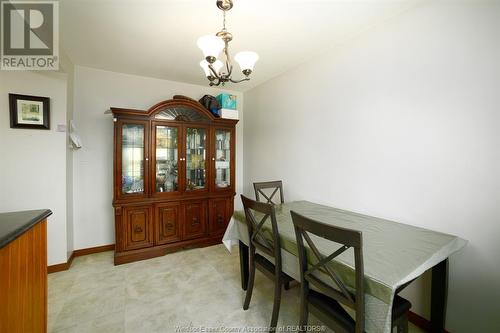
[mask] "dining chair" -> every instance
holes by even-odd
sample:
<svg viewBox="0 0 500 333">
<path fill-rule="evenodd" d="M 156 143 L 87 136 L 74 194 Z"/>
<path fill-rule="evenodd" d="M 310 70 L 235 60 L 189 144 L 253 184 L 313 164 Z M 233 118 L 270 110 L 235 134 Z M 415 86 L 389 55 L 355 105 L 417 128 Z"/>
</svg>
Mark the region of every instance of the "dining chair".
<svg viewBox="0 0 500 333">
<path fill-rule="evenodd" d="M 270 326 L 270 331 L 274 331 L 276 327 L 279 313 L 281 298 L 281 286 L 288 283 L 294 279 L 282 272 L 282 264 L 280 240 L 276 218 L 274 205 L 266 203 L 258 202 L 241 195 L 243 205 L 248 229 L 249 241 L 249 277 L 243 309 L 247 311 L 252 295 L 255 277 L 255 269 L 257 268 L 268 277 L 274 280 L 274 302 L 272 316 Z M 264 224 L 270 219 L 270 238 L 268 233 L 269 228 L 264 229 Z M 274 261 L 274 263 L 269 260 L 262 253 L 266 255 Z M 256 215 L 260 216 L 258 220 Z M 264 233 L 268 234 L 267 238 Z"/>
<path fill-rule="evenodd" d="M 273 200 L 272 200 L 274 196 L 278 191 L 279 189 L 280 199 L 280 203 L 284 203 L 284 198 L 282 182 L 281 180 L 279 181 L 257 182 L 253 183 L 255 194 L 256 200 L 260 202 L 260 195 L 262 195 L 267 201 L 267 203 L 271 203 L 274 204 Z M 274 190 L 269 196 L 263 191 L 265 189 L 274 189 Z"/>
<path fill-rule="evenodd" d="M 362 235 L 360 231 L 333 226 L 316 221 L 291 211 L 295 231 L 299 257 L 301 285 L 300 326 L 307 326 L 308 312 L 312 313 L 325 324 L 336 332 L 352 332 L 359 333 L 364 332 L 365 323 L 364 292 L 364 273 Z M 354 292 L 349 289 L 331 266 L 329 262 L 350 248 L 354 250 L 354 261 L 355 279 Z M 408 312 L 411 307 L 411 303 L 402 297 L 396 295 L 393 302 L 392 315 L 392 328 L 397 327 L 397 333 L 408 333 Z M 323 238 L 341 245 L 336 251 L 327 256 L 321 254 L 309 235 L 310 234 Z M 355 310 L 355 319 L 351 317 L 342 305 Z M 326 274 L 325 279 L 321 279 L 312 273 L 320 271 Z M 331 284 L 325 283 L 327 278 Z"/>
</svg>

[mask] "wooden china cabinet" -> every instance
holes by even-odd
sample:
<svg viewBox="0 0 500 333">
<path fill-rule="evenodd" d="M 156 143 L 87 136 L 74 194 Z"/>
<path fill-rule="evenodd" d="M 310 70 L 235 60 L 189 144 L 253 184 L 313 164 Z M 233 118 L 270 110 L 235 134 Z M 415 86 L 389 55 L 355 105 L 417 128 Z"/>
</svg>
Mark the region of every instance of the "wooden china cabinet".
<svg viewBox="0 0 500 333">
<path fill-rule="evenodd" d="M 111 108 L 114 118 L 114 200 L 116 244 L 114 261 L 116 265 L 162 255 L 174 250 L 186 247 L 211 245 L 221 242 L 222 236 L 232 215 L 235 191 L 235 127 L 237 120 L 216 118 L 198 102 L 181 96 L 175 96 L 170 100 L 160 102 L 146 111 L 117 108 Z"/>
</svg>

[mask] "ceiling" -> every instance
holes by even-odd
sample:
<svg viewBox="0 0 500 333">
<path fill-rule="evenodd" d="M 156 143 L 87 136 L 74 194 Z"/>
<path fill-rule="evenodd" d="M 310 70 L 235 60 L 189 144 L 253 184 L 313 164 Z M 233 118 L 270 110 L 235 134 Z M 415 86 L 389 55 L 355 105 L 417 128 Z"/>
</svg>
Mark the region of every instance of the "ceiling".
<svg viewBox="0 0 500 333">
<path fill-rule="evenodd" d="M 196 45 L 197 38 L 207 34 L 213 34 L 222 28 L 222 12 L 215 6 L 216 0 L 60 0 L 60 23 L 61 47 L 75 64 L 113 71 L 197 84 L 208 85 L 199 64 L 203 57 Z M 234 37 L 230 45 L 230 52 L 233 56 L 238 51 L 249 50 L 257 52 L 260 58 L 256 65 L 251 81 L 243 83 L 225 85 L 228 89 L 245 91 L 294 67 L 326 49 L 337 45 L 365 30 L 413 6 L 417 0 L 234 0 L 234 7 L 227 15 L 227 27 Z"/>
</svg>

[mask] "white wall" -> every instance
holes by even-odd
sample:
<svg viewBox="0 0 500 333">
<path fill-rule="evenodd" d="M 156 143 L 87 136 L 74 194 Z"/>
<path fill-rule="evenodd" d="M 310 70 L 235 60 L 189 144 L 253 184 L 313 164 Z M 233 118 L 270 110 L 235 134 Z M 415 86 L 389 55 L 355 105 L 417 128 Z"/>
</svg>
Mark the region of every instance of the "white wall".
<svg viewBox="0 0 500 333">
<path fill-rule="evenodd" d="M 67 258 L 66 227 L 66 182 L 64 176 L 66 172 L 66 134 L 55 130 L 58 124 L 66 124 L 66 75 L 59 73 L 18 71 L 1 71 L 0 76 L 0 212 L 37 209 L 51 209 L 53 214 L 48 220 L 48 265 L 66 262 Z M 50 112 L 51 130 L 10 129 L 8 93 L 12 93 L 50 97 Z"/>
<path fill-rule="evenodd" d="M 124 74 L 76 66 L 75 73 L 74 118 L 83 142 L 83 148 L 74 152 L 74 168 L 73 172 L 74 182 L 74 241 L 75 249 L 86 248 L 114 243 L 114 218 L 112 206 L 112 200 L 113 123 L 111 115 L 104 115 L 104 111 L 112 107 L 132 108 L 145 110 L 158 102 L 172 98 L 176 93 L 198 99 L 205 94 L 217 95 L 221 90 L 202 86 Z M 243 176 L 243 159 L 242 155 L 243 141 L 243 122 L 241 119 L 237 126 L 236 180 L 237 192 L 241 194 L 241 187 Z M 243 93 L 230 92 L 237 95 L 239 104 L 243 105 Z"/>
<path fill-rule="evenodd" d="M 73 185 L 73 147 L 69 139 L 70 127 L 70 122 L 73 118 L 74 98 L 74 65 L 64 52 L 60 51 L 60 66 L 67 76 L 67 98 L 66 117 L 67 121 L 66 161 L 66 222 L 67 254 L 68 259 L 71 256 L 74 249 L 74 238 L 73 215 L 73 194 L 74 190 Z"/>
<path fill-rule="evenodd" d="M 452 332 L 488 332 L 499 331 L 500 268 L 498 264 L 500 223 L 500 2 L 452 2 L 432 1 L 424 4 L 330 52 L 245 93 L 244 192 L 251 195 L 250 185 L 253 181 L 283 179 L 287 200 L 304 199 L 454 234 L 469 240 L 467 248 L 451 258 L 450 268 L 447 327 Z M 427 315 L 426 305 L 414 297 L 425 297 L 426 291 L 413 289 L 412 294 L 416 311 Z"/>
</svg>

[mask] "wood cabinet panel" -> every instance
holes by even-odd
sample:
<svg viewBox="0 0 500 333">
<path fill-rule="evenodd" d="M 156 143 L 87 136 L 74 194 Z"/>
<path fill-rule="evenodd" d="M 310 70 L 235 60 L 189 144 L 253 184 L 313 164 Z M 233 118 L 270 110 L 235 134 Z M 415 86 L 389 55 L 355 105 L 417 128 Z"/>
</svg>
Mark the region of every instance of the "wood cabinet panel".
<svg viewBox="0 0 500 333">
<path fill-rule="evenodd" d="M 233 207 L 233 197 L 226 198 L 214 199 L 210 200 L 209 207 L 209 214 L 210 234 L 220 234 L 224 232 L 227 226 L 232 215 Z"/>
<path fill-rule="evenodd" d="M 123 207 L 122 221 L 122 225 L 125 237 L 123 247 L 126 250 L 137 249 L 152 246 L 153 244 L 153 232 L 151 220 L 152 216 L 151 210 L 152 210 L 151 206 L 132 206 L 128 207 Z"/>
<path fill-rule="evenodd" d="M 18 333 L 27 332 L 47 332 L 47 256 L 46 233 L 46 221 L 42 221 L 8 245 L 0 250 L 0 332 Z"/>
<path fill-rule="evenodd" d="M 183 217 L 182 207 L 180 203 L 176 202 L 171 202 L 173 203 L 160 204 L 156 206 L 155 218 L 156 222 L 156 244 L 165 244 L 181 240 L 182 231 L 181 228 Z"/>
<path fill-rule="evenodd" d="M 184 232 L 184 239 L 191 239 L 200 237 L 206 235 L 206 230 L 207 222 L 206 215 L 207 205 L 205 200 L 201 201 L 190 201 L 186 203 L 184 209 L 185 209 Z"/>
</svg>

